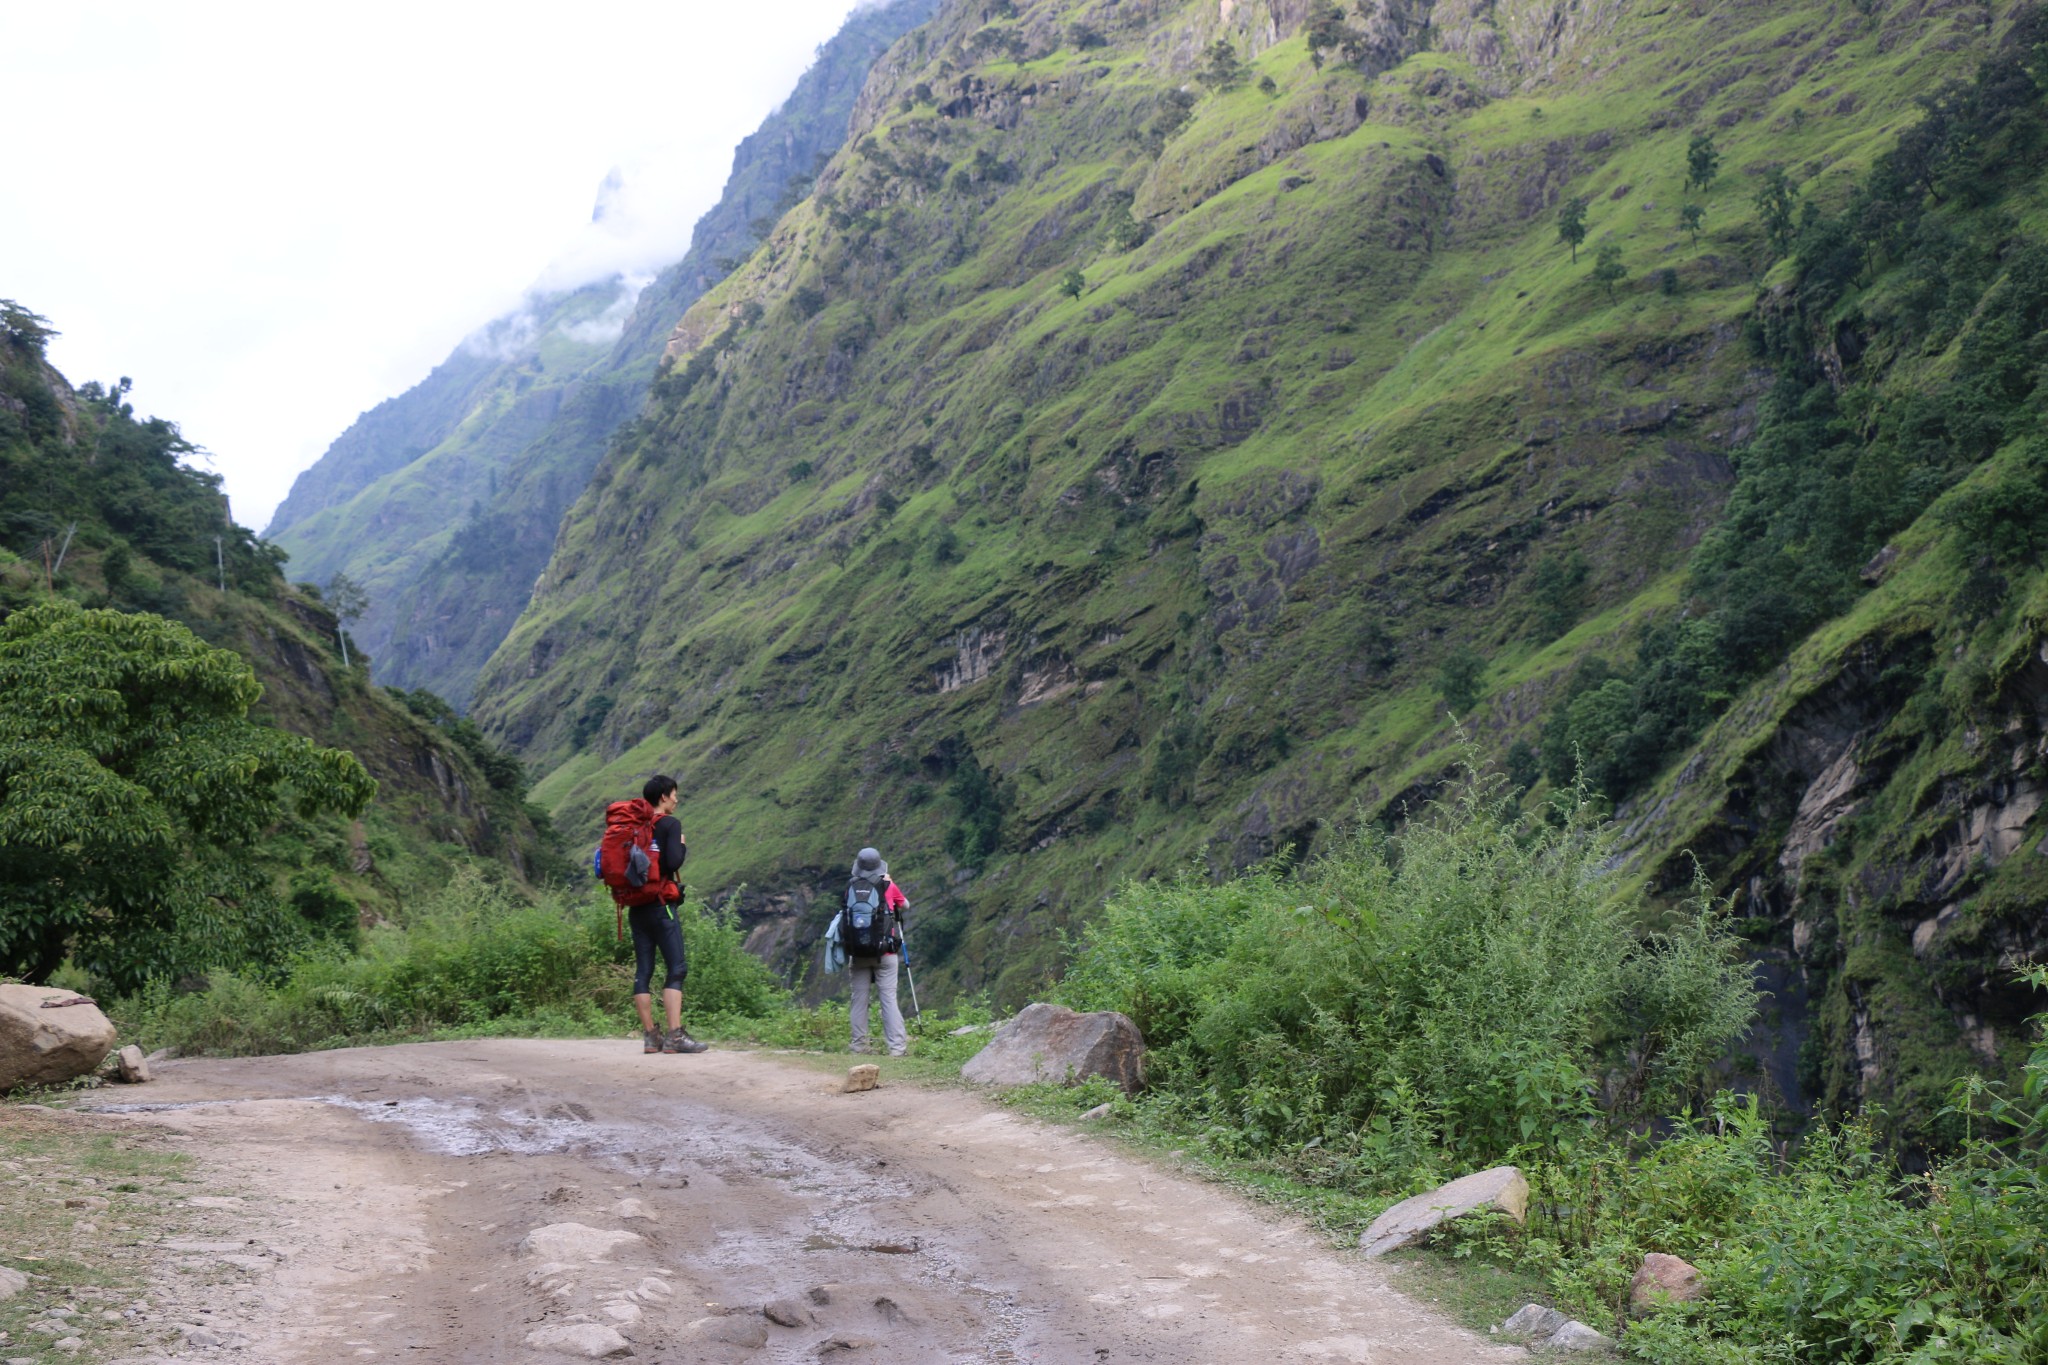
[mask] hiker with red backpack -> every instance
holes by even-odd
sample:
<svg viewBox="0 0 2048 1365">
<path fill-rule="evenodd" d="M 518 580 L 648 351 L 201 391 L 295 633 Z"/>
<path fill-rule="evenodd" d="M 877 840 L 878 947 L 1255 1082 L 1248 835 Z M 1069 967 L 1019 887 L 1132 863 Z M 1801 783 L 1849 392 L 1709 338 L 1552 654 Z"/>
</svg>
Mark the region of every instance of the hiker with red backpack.
<svg viewBox="0 0 2048 1365">
<path fill-rule="evenodd" d="M 681 1024 L 682 993 L 688 969 L 678 916 L 684 890 L 675 879 L 686 857 L 686 844 L 675 812 L 679 786 L 671 777 L 656 775 L 645 783 L 641 799 L 611 803 L 606 810 L 606 828 L 595 859 L 598 877 L 606 883 L 632 932 L 636 969 L 633 1000 L 643 1029 L 644 1053 L 701 1053 L 709 1046 L 692 1038 Z M 656 949 L 660 950 L 666 972 L 663 997 L 667 1034 L 656 1032 L 652 1015 L 651 982 Z"/>
</svg>

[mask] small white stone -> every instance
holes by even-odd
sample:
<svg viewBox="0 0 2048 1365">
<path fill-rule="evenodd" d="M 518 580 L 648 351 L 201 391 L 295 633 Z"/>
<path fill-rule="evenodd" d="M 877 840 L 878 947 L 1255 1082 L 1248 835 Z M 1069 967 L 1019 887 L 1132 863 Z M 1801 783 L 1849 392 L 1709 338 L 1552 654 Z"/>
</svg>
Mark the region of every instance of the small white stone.
<svg viewBox="0 0 2048 1365">
<path fill-rule="evenodd" d="M 625 1356 L 633 1353 L 630 1344 L 613 1328 L 593 1323 L 544 1326 L 528 1333 L 525 1339 L 527 1346 L 584 1359 L 599 1359 Z"/>
<path fill-rule="evenodd" d="M 620 1230 L 601 1229 L 578 1223 L 569 1222 L 549 1225 L 534 1229 L 523 1241 L 522 1250 L 544 1261 L 588 1262 L 608 1259 L 616 1249 L 643 1242 L 637 1234 Z"/>
</svg>

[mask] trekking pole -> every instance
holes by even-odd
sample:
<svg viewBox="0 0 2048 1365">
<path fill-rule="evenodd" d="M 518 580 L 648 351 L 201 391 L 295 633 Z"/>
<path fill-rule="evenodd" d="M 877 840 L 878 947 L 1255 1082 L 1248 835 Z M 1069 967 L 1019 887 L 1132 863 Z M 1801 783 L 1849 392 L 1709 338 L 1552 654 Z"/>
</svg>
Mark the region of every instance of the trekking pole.
<svg viewBox="0 0 2048 1365">
<path fill-rule="evenodd" d="M 922 1020 L 921 1007 L 918 1003 L 907 940 L 907 933 L 899 916 L 897 920 L 897 931 L 902 944 L 902 960 L 905 977 L 911 993 L 913 1006 L 913 1021 L 918 1025 L 921 1033 Z"/>
</svg>

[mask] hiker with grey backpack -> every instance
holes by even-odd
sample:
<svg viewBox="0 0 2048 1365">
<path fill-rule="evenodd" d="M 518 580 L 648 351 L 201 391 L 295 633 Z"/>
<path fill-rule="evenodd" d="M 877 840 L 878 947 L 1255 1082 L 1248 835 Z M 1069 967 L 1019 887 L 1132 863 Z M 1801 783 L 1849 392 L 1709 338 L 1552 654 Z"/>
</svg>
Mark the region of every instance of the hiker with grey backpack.
<svg viewBox="0 0 2048 1365">
<path fill-rule="evenodd" d="M 908 909 L 908 900 L 889 874 L 887 865 L 875 848 L 862 848 L 854 862 L 843 906 L 827 930 L 827 970 L 843 963 L 852 978 L 850 1009 L 850 1050 L 855 1053 L 869 1052 L 870 996 L 879 996 L 885 1045 L 890 1056 L 899 1057 L 907 1053 L 908 1037 L 897 994 L 898 971 L 907 969 L 902 918 Z"/>
</svg>

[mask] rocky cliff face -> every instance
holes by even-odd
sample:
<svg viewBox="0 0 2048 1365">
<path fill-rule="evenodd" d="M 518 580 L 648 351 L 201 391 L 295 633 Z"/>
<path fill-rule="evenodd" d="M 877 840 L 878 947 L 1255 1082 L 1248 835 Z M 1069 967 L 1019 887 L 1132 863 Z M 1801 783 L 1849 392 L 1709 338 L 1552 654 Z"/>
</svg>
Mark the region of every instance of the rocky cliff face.
<svg viewBox="0 0 2048 1365">
<path fill-rule="evenodd" d="M 396 686 L 428 689 L 466 706 L 477 670 L 511 627 L 549 556 L 561 515 L 582 489 L 615 432 L 639 411 L 665 335 L 687 306 L 753 248 L 762 216 L 774 217 L 785 195 L 802 193 L 820 160 L 841 145 L 852 101 L 877 53 L 930 14 L 936 0 L 897 0 L 859 12 L 827 43 L 785 104 L 739 147 L 722 200 L 699 222 L 683 258 L 645 286 L 622 279 L 529 299 L 521 311 L 469 339 L 421 385 L 362 416 L 297 483 L 266 533 L 292 554 L 294 575 L 320 582 L 343 570 L 368 588 L 372 606 L 354 631 L 375 661 L 378 680 Z"/>
<path fill-rule="evenodd" d="M 953 2 L 876 64 L 842 149 L 747 264 L 696 302 L 669 335 L 647 420 L 603 462 L 568 517 L 528 609 L 481 676 L 478 717 L 548 771 L 538 794 L 573 829 L 651 768 L 678 771 L 700 882 L 738 888 L 758 941 L 794 968 L 824 926 L 812 880 L 864 842 L 883 847 L 919 905 L 933 982 L 1020 999 L 1058 965 L 1061 931 L 1120 879 L 1311 851 L 1334 824 L 1398 812 L 1437 790 L 1458 752 L 1446 678 L 1471 675 L 1461 725 L 1490 754 L 1535 745 L 1584 661 L 1633 656 L 1644 623 L 1675 620 L 1693 548 L 1719 522 L 1775 373 L 1753 339 L 1769 248 L 1755 194 L 1788 169 L 1807 203 L 1837 208 L 1929 90 L 1987 53 L 2010 7 L 1579 4 L 1376 4 L 1309 42 L 1306 4 Z M 1909 677 L 1916 647 L 1962 676 L 1937 625 L 1956 576 L 1933 517 L 1857 604 L 1722 709 L 1718 723 L 1622 811 L 1642 875 L 1672 890 L 1694 849 L 1752 919 L 1786 1015 L 1763 1060 L 1790 1097 L 1917 1103 L 1982 1040 L 1999 960 L 2040 923 L 2018 849 L 2037 841 L 2025 720 L 2020 667 L 2003 663 L 1945 704 Z M 1687 148 L 1702 133 L 1722 155 L 1716 187 L 1687 185 Z M 1891 384 L 1878 360 L 1834 357 L 1841 389 Z M 1557 234 L 1558 208 L 1582 199 L 1590 232 L 1576 260 Z M 2000 908 L 1974 918 L 1945 876 L 1964 866 Z M 1922 592 L 1923 643 L 1895 623 L 1906 592 Z M 1601 246 L 1619 249 L 1612 288 L 1590 276 Z M 1929 378 L 1917 359 L 1897 372 L 1901 396 Z M 1688 199 L 1706 213 L 1697 238 L 1678 219 Z M 2016 623 L 2001 660 L 2033 649 Z"/>
</svg>

